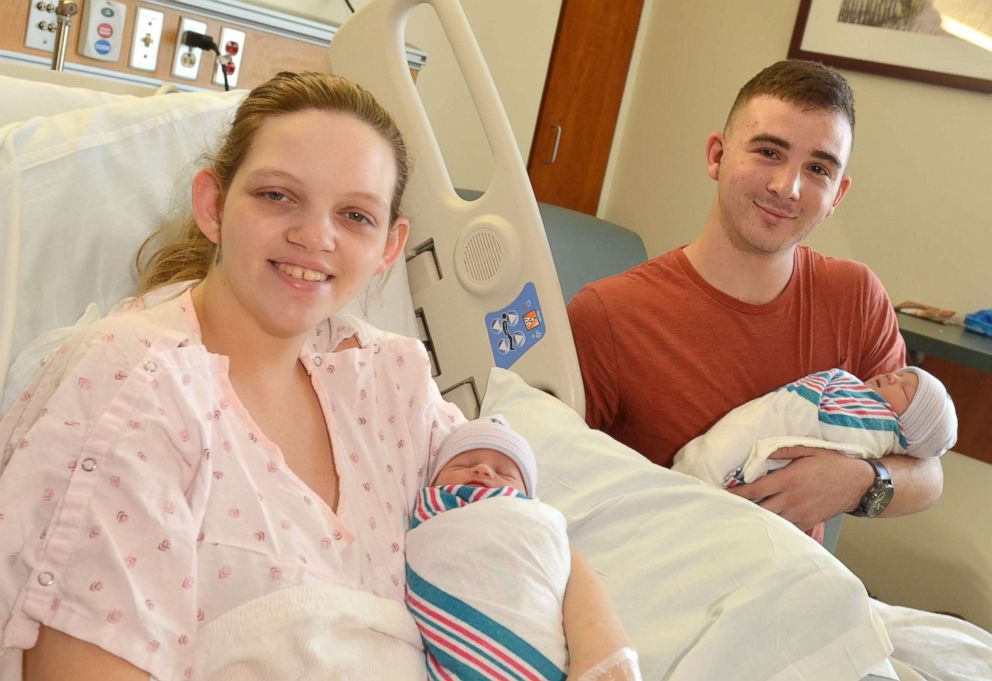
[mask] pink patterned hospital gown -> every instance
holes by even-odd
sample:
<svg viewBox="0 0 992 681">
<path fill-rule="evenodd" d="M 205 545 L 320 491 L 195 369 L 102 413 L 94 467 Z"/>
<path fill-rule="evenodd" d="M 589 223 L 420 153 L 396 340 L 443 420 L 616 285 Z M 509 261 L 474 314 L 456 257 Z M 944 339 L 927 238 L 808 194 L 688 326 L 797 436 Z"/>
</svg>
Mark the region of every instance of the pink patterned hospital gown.
<svg viewBox="0 0 992 681">
<path fill-rule="evenodd" d="M 339 505 L 336 514 L 287 467 L 281 453 L 255 424 L 229 383 L 226 357 L 209 353 L 202 344 L 189 292 L 149 309 L 114 314 L 79 332 L 57 352 L 0 425 L 5 467 L 0 478 L 0 631 L 3 650 L 33 647 L 40 623 L 99 646 L 162 680 L 189 678 L 198 628 L 237 606 L 285 587 L 333 583 L 402 601 L 404 597 L 404 537 L 429 456 L 463 415 L 443 400 L 430 377 L 429 361 L 419 341 L 384 332 L 351 317 L 322 323 L 300 354 L 329 424 L 340 483 Z M 343 339 L 357 333 L 360 348 L 330 352 Z"/>
</svg>

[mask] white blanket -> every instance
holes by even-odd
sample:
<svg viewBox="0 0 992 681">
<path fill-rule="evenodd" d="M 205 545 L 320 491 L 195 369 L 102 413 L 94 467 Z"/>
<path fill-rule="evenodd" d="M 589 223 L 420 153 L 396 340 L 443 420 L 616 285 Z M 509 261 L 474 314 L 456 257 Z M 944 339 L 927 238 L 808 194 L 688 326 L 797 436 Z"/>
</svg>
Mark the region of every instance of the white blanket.
<svg viewBox="0 0 992 681">
<path fill-rule="evenodd" d="M 313 681 L 400 681 L 426 679 L 425 662 L 419 631 L 403 603 L 344 587 L 333 586 L 311 586 L 286 589 L 252 601 L 215 619 L 198 631 L 193 678 L 203 681 L 271 681 L 276 680 Z"/>
<path fill-rule="evenodd" d="M 565 518 L 555 509 L 536 500 L 494 496 L 442 511 L 408 531 L 406 542 L 408 585 L 408 602 L 426 640 L 428 652 L 457 678 L 564 678 L 557 670 L 566 670 L 567 655 L 562 620 L 562 605 L 570 568 L 570 553 Z"/>
</svg>

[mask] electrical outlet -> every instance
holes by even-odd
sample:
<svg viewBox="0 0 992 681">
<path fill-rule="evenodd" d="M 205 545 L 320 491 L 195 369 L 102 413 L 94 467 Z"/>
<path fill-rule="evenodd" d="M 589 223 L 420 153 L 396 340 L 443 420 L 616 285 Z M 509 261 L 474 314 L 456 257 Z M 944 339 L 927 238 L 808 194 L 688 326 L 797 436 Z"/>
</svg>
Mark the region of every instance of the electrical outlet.
<svg viewBox="0 0 992 681">
<path fill-rule="evenodd" d="M 224 84 L 224 77 L 221 69 L 227 68 L 228 72 L 227 81 L 230 88 L 236 87 L 237 81 L 244 52 L 246 34 L 241 31 L 227 27 L 222 27 L 218 47 L 223 58 L 218 59 L 214 71 L 213 83 L 220 85 Z M 225 61 L 224 57 L 230 57 Z"/>
<path fill-rule="evenodd" d="M 161 41 L 164 22 L 164 12 L 138 7 L 134 26 L 130 65 L 133 69 L 148 71 L 155 71 Z"/>
<path fill-rule="evenodd" d="M 57 27 L 55 11 L 56 2 L 44 2 L 40 0 L 29 0 L 29 11 L 24 46 L 52 53 L 54 47 Z"/>
<path fill-rule="evenodd" d="M 181 17 L 176 39 L 176 46 L 171 73 L 176 77 L 188 80 L 194 80 L 198 78 L 200 65 L 202 57 L 202 49 L 189 47 L 182 44 L 182 36 L 185 31 L 190 31 L 203 34 L 207 33 L 207 24 L 189 18 Z"/>
</svg>

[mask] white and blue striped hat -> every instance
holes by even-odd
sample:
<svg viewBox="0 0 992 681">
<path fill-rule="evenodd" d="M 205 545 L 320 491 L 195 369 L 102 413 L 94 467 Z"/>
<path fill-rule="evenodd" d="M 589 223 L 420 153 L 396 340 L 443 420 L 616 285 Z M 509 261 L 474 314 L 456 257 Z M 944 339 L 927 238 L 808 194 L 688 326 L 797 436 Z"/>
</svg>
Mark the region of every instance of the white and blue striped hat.
<svg viewBox="0 0 992 681">
<path fill-rule="evenodd" d="M 924 457 L 939 456 L 956 443 L 958 422 L 954 405 L 944 385 L 930 373 L 917 367 L 910 366 L 900 371 L 908 371 L 917 375 L 918 385 L 916 392 L 906 409 L 899 417 L 900 427 L 907 442 L 907 452 L 915 456 Z"/>
<path fill-rule="evenodd" d="M 507 455 L 517 464 L 526 487 L 524 491 L 529 497 L 534 497 L 537 483 L 537 467 L 534 453 L 528 442 L 518 433 L 511 429 L 504 416 L 500 414 L 494 414 L 467 422 L 455 428 L 443 442 L 437 455 L 430 464 L 428 478 L 432 483 L 445 465 L 458 455 L 472 449 L 491 449 Z"/>
</svg>

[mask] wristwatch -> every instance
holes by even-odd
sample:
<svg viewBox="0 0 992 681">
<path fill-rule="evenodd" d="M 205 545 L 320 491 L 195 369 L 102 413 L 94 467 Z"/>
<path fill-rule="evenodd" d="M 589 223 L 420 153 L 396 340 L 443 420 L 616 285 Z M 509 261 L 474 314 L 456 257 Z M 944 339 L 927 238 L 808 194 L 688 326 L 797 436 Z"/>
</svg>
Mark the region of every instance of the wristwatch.
<svg viewBox="0 0 992 681">
<path fill-rule="evenodd" d="M 886 467 L 879 461 L 871 459 L 866 460 L 875 470 L 875 480 L 862 499 L 856 510 L 851 513 L 855 516 L 873 518 L 881 514 L 889 504 L 894 494 L 894 490 L 890 474 Z"/>
</svg>

